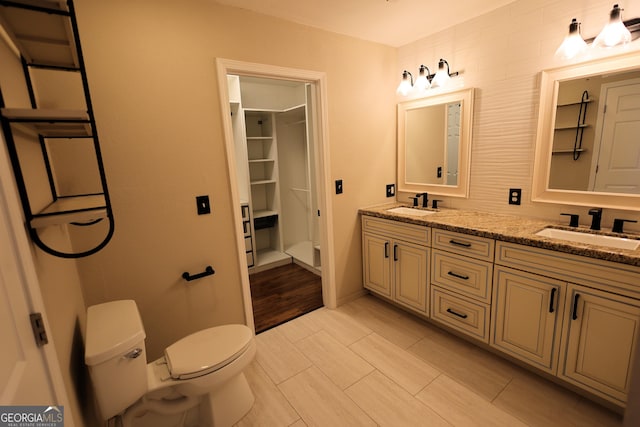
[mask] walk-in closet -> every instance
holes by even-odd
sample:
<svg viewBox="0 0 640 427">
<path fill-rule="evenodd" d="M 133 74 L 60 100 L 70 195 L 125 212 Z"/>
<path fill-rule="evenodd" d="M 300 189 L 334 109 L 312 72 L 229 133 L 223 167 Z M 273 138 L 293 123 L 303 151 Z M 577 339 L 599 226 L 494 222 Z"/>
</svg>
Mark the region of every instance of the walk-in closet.
<svg viewBox="0 0 640 427">
<path fill-rule="evenodd" d="M 228 80 L 230 105 L 234 137 L 237 183 L 241 206 L 247 265 L 252 284 L 258 281 L 256 275 L 278 267 L 293 264 L 314 274 L 317 278 L 319 292 L 321 296 L 321 257 L 319 219 L 315 172 L 315 159 L 313 111 L 313 91 L 310 83 L 243 76 L 229 75 Z M 263 288 L 269 286 L 268 281 L 260 280 Z"/>
</svg>

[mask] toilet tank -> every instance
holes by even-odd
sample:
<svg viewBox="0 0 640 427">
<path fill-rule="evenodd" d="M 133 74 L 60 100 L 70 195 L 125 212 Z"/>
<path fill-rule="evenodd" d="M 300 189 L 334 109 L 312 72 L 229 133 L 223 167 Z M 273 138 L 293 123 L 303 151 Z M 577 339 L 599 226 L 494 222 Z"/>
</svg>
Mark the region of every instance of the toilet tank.
<svg viewBox="0 0 640 427">
<path fill-rule="evenodd" d="M 85 362 L 89 369 L 92 384 L 102 419 L 106 420 L 122 412 L 147 392 L 146 350 L 144 342 L 145 334 L 141 318 L 134 300 L 119 300 L 88 307 L 85 340 Z"/>
</svg>

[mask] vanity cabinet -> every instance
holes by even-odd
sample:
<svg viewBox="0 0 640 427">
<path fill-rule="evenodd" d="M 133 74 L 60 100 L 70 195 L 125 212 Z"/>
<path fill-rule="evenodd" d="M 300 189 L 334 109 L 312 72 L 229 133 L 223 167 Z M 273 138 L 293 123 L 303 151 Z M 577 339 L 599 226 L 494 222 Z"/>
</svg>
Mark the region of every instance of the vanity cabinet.
<svg viewBox="0 0 640 427">
<path fill-rule="evenodd" d="M 574 284 L 569 284 L 565 312 L 564 332 L 559 377 L 580 387 L 596 391 L 612 400 L 625 403 L 629 389 L 631 364 L 640 326 L 640 301 Z"/>
<path fill-rule="evenodd" d="M 445 230 L 434 229 L 432 233 L 433 243 L 431 262 L 432 267 L 430 292 L 431 296 L 430 317 L 434 320 L 484 342 L 488 342 L 489 334 L 494 245 L 494 240 Z"/>
<path fill-rule="evenodd" d="M 557 370 L 566 288 L 565 282 L 554 279 L 496 265 L 494 279 L 493 306 L 493 326 L 491 330 L 491 345 L 510 355 L 533 365 L 542 370 L 555 375 Z"/>
<path fill-rule="evenodd" d="M 430 229 L 426 227 L 362 215 L 363 270 L 364 286 L 371 291 L 420 313 L 427 314 L 428 301 L 427 287 L 429 260 Z"/>
<path fill-rule="evenodd" d="M 491 330 L 491 345 L 513 356 L 622 407 L 626 406 L 632 363 L 640 326 L 640 267 L 631 266 L 505 242 L 497 242 L 493 319 Z"/>
</svg>

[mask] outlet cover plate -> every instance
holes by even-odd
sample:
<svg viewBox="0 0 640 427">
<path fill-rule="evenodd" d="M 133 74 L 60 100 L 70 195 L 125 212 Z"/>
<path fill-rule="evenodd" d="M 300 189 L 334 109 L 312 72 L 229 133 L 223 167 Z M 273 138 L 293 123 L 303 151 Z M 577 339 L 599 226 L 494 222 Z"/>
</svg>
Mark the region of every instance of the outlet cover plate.
<svg viewBox="0 0 640 427">
<path fill-rule="evenodd" d="M 509 192 L 509 204 L 514 205 L 520 205 L 521 203 L 521 196 L 522 190 L 518 188 L 519 189 L 510 189 Z"/>
</svg>

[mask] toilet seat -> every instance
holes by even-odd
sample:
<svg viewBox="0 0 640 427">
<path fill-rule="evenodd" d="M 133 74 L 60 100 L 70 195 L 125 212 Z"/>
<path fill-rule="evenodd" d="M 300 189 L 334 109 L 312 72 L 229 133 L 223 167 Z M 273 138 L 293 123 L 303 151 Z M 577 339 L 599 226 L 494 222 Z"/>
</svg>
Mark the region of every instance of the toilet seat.
<svg viewBox="0 0 640 427">
<path fill-rule="evenodd" d="M 184 337 L 165 349 L 165 357 L 171 378 L 178 380 L 185 380 L 206 375 L 228 365 L 240 356 L 252 342 L 253 334 L 246 325 L 234 324 L 209 328 Z"/>
</svg>

